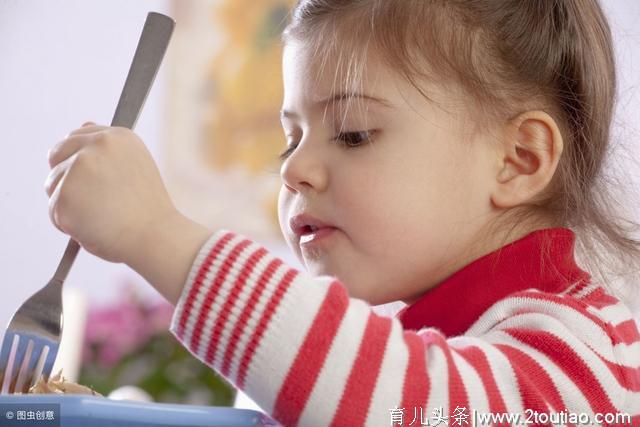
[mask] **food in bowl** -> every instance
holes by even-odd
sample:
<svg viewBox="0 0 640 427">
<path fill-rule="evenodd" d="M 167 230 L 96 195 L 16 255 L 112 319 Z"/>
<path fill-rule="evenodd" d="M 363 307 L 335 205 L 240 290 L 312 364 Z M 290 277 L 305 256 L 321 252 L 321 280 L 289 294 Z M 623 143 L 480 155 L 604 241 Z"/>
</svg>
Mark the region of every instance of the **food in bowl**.
<svg viewBox="0 0 640 427">
<path fill-rule="evenodd" d="M 61 371 L 55 375 L 51 377 L 46 381 L 41 377 L 36 384 L 31 387 L 28 392 L 30 394 L 85 394 L 97 396 L 102 396 L 101 394 L 90 388 L 73 382 L 68 381 L 63 377 Z"/>
</svg>

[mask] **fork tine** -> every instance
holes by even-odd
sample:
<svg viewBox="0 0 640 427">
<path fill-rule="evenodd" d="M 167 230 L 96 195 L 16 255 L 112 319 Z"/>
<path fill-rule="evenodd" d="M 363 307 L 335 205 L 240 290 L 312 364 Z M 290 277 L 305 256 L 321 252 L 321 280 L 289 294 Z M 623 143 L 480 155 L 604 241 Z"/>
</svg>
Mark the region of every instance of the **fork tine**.
<svg viewBox="0 0 640 427">
<path fill-rule="evenodd" d="M 30 369 L 31 362 L 33 358 L 32 355 L 34 351 L 34 341 L 23 336 L 22 336 L 20 341 L 27 342 L 26 347 L 23 352 L 17 353 L 20 357 L 15 359 L 22 361 L 14 366 L 18 367 L 17 372 L 16 378 L 13 390 L 11 390 L 12 393 L 21 392 L 21 391 L 29 373 L 32 368 Z"/>
<path fill-rule="evenodd" d="M 41 378 L 39 377 L 44 377 L 45 381 L 49 379 L 50 369 L 48 373 L 43 369 L 45 368 L 47 359 L 55 360 L 55 354 L 51 355 L 54 357 L 50 357 L 51 349 L 50 345 L 44 345 L 41 352 L 36 366 L 33 372 L 33 377 L 31 383 L 32 386 Z"/>
<path fill-rule="evenodd" d="M 13 342 L 9 356 L 2 387 L 2 393 L 13 393 L 15 389 L 15 385 L 20 369 L 18 368 L 22 365 L 29 341 L 17 333 L 14 333 L 14 337 Z"/>
<path fill-rule="evenodd" d="M 44 365 L 42 369 L 42 374 L 41 374 L 45 381 L 47 381 L 51 374 L 56 358 L 58 352 L 59 344 L 54 342 L 49 344 L 48 349 L 48 354 L 46 354 L 46 358 L 43 358 L 44 362 Z"/>
<path fill-rule="evenodd" d="M 19 340 L 19 336 L 11 331 L 7 330 L 5 334 L 0 352 L 0 394 L 4 394 L 8 393 L 8 383 L 5 387 L 5 378 L 8 382 L 11 377 L 13 361 L 15 356 L 15 348 L 18 344 L 13 340 Z"/>
<path fill-rule="evenodd" d="M 2 344 L 0 348 L 0 388 L 4 378 L 4 373 L 7 369 L 8 359 L 11 352 L 12 343 L 13 343 L 14 334 L 8 330 L 5 333 Z"/>
<path fill-rule="evenodd" d="M 44 363 L 50 351 L 48 344 L 50 340 L 44 340 L 36 338 L 33 341 L 33 348 L 31 354 L 25 355 L 25 361 L 22 366 L 19 375 L 19 379 L 16 383 L 15 392 L 27 393 L 31 387 L 40 377 Z"/>
</svg>

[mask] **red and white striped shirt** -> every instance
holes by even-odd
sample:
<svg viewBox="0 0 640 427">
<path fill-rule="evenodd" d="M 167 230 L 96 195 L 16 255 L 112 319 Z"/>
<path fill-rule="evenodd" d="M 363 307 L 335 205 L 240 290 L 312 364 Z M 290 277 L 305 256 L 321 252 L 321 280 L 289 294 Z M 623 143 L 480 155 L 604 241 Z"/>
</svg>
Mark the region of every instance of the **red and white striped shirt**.
<svg viewBox="0 0 640 427">
<path fill-rule="evenodd" d="M 568 228 L 540 229 L 468 264 L 393 317 L 379 316 L 365 301 L 349 297 L 346 287 L 330 276 L 316 277 L 289 267 L 258 244 L 227 230 L 214 233 L 196 258 L 172 320 L 171 331 L 196 356 L 245 393 L 283 425 L 344 426 L 436 425 L 434 417 L 441 415 L 440 425 L 473 425 L 471 417 L 496 415 L 521 416 L 520 425 L 549 425 L 543 414 L 566 415 L 563 424 L 576 425 L 568 416 L 597 421 L 596 417 L 630 415 L 633 420 L 618 418 L 619 425 L 640 426 L 640 333 L 629 308 L 598 285 L 590 282 L 590 275 L 579 268 L 574 261 L 575 234 Z M 484 425 L 515 425 L 517 419 L 484 418 Z M 541 257 L 541 249 L 548 250 L 549 257 Z"/>
</svg>

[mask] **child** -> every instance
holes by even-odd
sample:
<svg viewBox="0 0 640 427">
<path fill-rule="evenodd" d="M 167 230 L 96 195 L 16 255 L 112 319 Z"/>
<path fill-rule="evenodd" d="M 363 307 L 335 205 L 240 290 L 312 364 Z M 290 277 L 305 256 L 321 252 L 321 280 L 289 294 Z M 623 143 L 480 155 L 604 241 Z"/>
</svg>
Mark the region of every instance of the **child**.
<svg viewBox="0 0 640 427">
<path fill-rule="evenodd" d="M 465 0 L 300 0 L 284 35 L 284 94 L 282 120 L 288 146 L 282 156 L 279 218 L 284 237 L 309 272 L 295 271 L 251 241 L 230 231 L 211 231 L 181 215 L 170 201 L 155 164 L 139 138 L 129 130 L 88 124 L 72 133 L 49 152 L 52 170 L 46 184 L 52 222 L 98 257 L 130 265 L 176 306 L 171 332 L 195 355 L 241 389 L 284 425 L 468 425 L 519 424 L 603 424 L 640 425 L 640 333 L 629 308 L 602 283 L 577 265 L 574 255 L 577 229 L 586 250 L 604 242 L 629 267 L 640 258 L 640 242 L 632 239 L 606 208 L 610 205 L 598 184 L 607 146 L 616 83 L 609 28 L 596 0 L 469 1 Z M 370 306 L 400 300 L 410 304 L 393 319 L 376 315 Z M 609 255 L 593 250 L 584 259 L 597 261 L 594 272 L 609 265 Z"/>
</svg>

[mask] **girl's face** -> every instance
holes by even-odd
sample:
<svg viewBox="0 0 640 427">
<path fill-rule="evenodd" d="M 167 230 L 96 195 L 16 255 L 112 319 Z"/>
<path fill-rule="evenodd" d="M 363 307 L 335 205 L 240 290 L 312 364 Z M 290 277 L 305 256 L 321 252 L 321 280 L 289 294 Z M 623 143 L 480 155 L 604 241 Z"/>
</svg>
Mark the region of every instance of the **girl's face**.
<svg viewBox="0 0 640 427">
<path fill-rule="evenodd" d="M 429 93 L 435 96 L 436 103 L 429 102 L 414 87 L 372 59 L 366 65 L 361 88 L 357 93 L 344 93 L 340 73 L 334 73 L 336 63 L 328 60 L 321 74 L 303 44 L 291 43 L 285 47 L 283 59 L 284 87 L 282 122 L 288 145 L 288 154 L 281 167 L 282 186 L 279 199 L 279 222 L 287 242 L 311 274 L 336 276 L 349 290 L 350 296 L 363 299 L 374 305 L 400 300 L 411 303 L 426 291 L 483 253 L 484 241 L 481 230 L 494 213 L 488 192 L 498 170 L 498 158 L 487 135 L 475 133 L 471 123 L 462 120 L 466 99 L 433 87 Z"/>
</svg>

